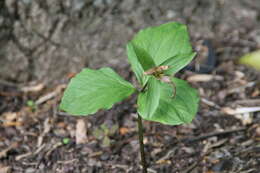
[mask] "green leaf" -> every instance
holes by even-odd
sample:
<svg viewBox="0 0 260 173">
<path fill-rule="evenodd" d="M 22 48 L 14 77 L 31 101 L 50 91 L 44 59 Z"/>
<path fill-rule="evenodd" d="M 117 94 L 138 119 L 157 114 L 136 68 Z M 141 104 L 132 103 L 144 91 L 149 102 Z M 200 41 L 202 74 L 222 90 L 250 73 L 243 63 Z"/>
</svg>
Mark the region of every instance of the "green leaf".
<svg viewBox="0 0 260 173">
<path fill-rule="evenodd" d="M 152 58 L 151 57 L 144 48 L 140 47 L 137 45 L 131 43 L 131 42 L 128 44 L 132 44 L 133 47 L 136 55 L 137 55 L 137 58 L 142 67 L 144 71 L 148 71 L 147 70 L 156 66 Z"/>
<path fill-rule="evenodd" d="M 177 125 L 191 122 L 197 112 L 198 108 L 198 104 L 199 100 L 197 92 L 195 89 L 190 87 L 185 81 L 175 78 L 173 78 L 172 81 L 176 86 L 176 91 L 177 89 L 176 95 L 173 99 L 172 95 L 173 93 L 173 88 L 171 84 L 161 82 L 159 83 L 160 91 L 159 103 L 154 112 L 149 115 L 145 110 L 149 109 L 146 102 L 142 101 L 146 95 L 141 93 L 138 98 L 139 105 L 138 109 L 138 113 L 142 116 L 143 119 L 153 121 L 159 122 L 164 124 L 173 125 Z M 146 109 L 143 107 L 147 107 Z M 145 91 L 148 92 L 150 91 Z"/>
<path fill-rule="evenodd" d="M 196 53 L 192 52 L 194 53 L 186 54 L 180 54 L 172 57 L 168 59 L 160 65 L 167 65 L 171 67 L 166 71 L 165 70 L 165 74 L 172 75 L 176 73 L 190 63 L 192 60 L 196 55 Z"/>
<path fill-rule="evenodd" d="M 146 83 L 148 78 L 147 77 L 147 76 L 143 74 L 144 72 L 144 70 L 139 61 L 137 57 L 136 50 L 135 52 L 134 47 L 131 43 L 131 42 L 127 44 L 127 51 L 129 63 L 131 64 L 132 69 L 136 76 L 138 81 L 142 86 Z"/>
<path fill-rule="evenodd" d="M 88 68 L 83 70 L 72 79 L 64 93 L 60 107 L 63 110 L 73 115 L 87 115 L 92 114 L 96 112 L 100 109 L 110 109 L 113 105 L 113 104 L 118 102 L 126 98 L 135 92 L 135 88 L 128 82 L 123 79 L 116 73 L 112 69 L 108 68 L 102 68 L 98 70 L 93 70 Z"/>
<path fill-rule="evenodd" d="M 69 144 L 70 140 L 70 138 L 63 138 L 62 141 L 63 144 L 65 145 Z"/>
<path fill-rule="evenodd" d="M 248 54 L 245 55 L 239 59 L 239 63 L 242 64 L 250 66 L 258 70 L 260 70 L 260 50 L 257 51 L 253 52 L 252 52 Z"/>
<path fill-rule="evenodd" d="M 138 97 L 137 106 L 138 104 L 138 110 L 140 114 L 146 117 L 152 116 L 155 111 L 159 103 L 160 95 L 160 81 L 155 78 L 156 77 L 151 76 L 148 81 L 147 88 L 149 89 L 145 92 L 141 92 Z"/>
<path fill-rule="evenodd" d="M 134 38 L 131 42 L 134 46 L 135 47 L 137 47 L 147 54 L 152 58 L 155 63 L 156 66 L 158 66 L 169 58 L 182 54 L 188 54 L 192 52 L 192 48 L 189 39 L 187 28 L 185 25 L 175 22 L 171 22 L 159 26 L 153 27 L 148 28 L 140 31 Z M 139 55 L 139 51 L 136 51 L 137 57 L 140 57 L 137 59 L 143 58 L 142 55 L 143 54 Z M 139 62 L 142 64 L 140 61 Z"/>
</svg>

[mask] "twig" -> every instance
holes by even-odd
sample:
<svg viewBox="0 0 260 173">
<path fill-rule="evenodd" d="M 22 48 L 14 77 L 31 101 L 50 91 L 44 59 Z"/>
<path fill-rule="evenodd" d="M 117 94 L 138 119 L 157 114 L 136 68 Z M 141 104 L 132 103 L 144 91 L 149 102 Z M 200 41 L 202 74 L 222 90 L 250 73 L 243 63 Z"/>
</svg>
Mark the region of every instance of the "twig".
<svg viewBox="0 0 260 173">
<path fill-rule="evenodd" d="M 187 168 L 184 170 L 180 172 L 182 173 L 188 173 L 194 169 L 198 164 L 199 163 L 195 162 Z"/>
<path fill-rule="evenodd" d="M 201 98 L 202 103 L 203 103 L 212 107 L 217 108 L 215 109 L 220 109 L 220 106 L 211 101 L 210 101 L 205 98 Z"/>
<path fill-rule="evenodd" d="M 182 139 L 181 142 L 185 142 L 187 143 L 194 142 L 206 139 L 214 136 L 218 136 L 228 134 L 237 132 L 246 130 L 246 128 L 242 127 L 244 128 L 241 128 L 229 130 L 224 131 L 220 132 L 215 132 L 199 136 L 200 137 L 186 138 Z"/>
<path fill-rule="evenodd" d="M 10 87 L 17 87 L 17 84 L 7 81 L 0 79 L 0 84 L 3 85 Z"/>
<path fill-rule="evenodd" d="M 46 154 L 46 158 L 50 156 L 50 155 L 54 150 L 63 145 L 61 142 L 57 142 L 57 143 L 53 145 L 53 146 Z"/>
<path fill-rule="evenodd" d="M 173 154 L 174 155 L 177 149 L 177 147 L 175 147 L 175 148 L 167 152 L 165 156 L 164 156 L 155 162 L 158 163 L 159 163 L 170 158 Z"/>
<path fill-rule="evenodd" d="M 251 105 L 260 105 L 260 99 L 247 99 L 243 100 L 239 100 L 235 101 L 236 104 L 240 104 Z"/>
<path fill-rule="evenodd" d="M 67 86 L 65 85 L 60 85 L 56 87 L 55 90 L 39 98 L 35 103 L 37 105 L 39 105 L 51 99 L 56 97 L 62 90 L 63 89 Z"/>
</svg>

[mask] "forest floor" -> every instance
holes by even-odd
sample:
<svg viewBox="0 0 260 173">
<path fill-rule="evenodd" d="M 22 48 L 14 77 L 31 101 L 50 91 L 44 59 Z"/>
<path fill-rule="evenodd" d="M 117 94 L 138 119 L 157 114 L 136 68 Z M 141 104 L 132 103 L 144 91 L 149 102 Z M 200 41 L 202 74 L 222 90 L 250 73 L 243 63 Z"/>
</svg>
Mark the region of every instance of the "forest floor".
<svg viewBox="0 0 260 173">
<path fill-rule="evenodd" d="M 107 111 L 101 111 L 94 116 L 85 117 L 72 117 L 57 109 L 66 84 L 60 84 L 53 88 L 47 88 L 40 84 L 20 88 L 13 84 L 1 81 L 0 88 L 1 109 L 0 143 L 0 172 L 23 172 L 27 173 L 42 172 L 99 172 L 140 172 L 140 164 L 137 128 L 135 97 L 129 99 Z M 191 124 L 176 126 L 168 126 L 157 123 L 144 121 L 145 132 L 144 137 L 146 154 L 150 172 L 181 173 L 194 172 L 205 172 L 209 173 L 218 172 L 247 172 L 258 173 L 260 169 L 260 114 L 249 108 L 260 106 L 259 74 L 255 71 L 239 65 L 235 65 L 232 61 L 219 63 L 211 74 L 199 74 L 195 72 L 185 71 L 177 77 L 188 80 L 199 91 L 201 99 L 199 111 L 195 119 Z M 117 68 L 119 73 L 129 80 L 133 79 L 133 74 L 129 72 L 129 67 Z"/>
<path fill-rule="evenodd" d="M 137 127 L 136 96 L 131 97 L 109 110 L 102 110 L 93 116 L 83 117 L 73 117 L 59 110 L 59 105 L 63 92 L 72 76 L 83 67 L 97 68 L 106 64 L 112 67 L 129 82 L 136 82 L 135 78 L 126 62 L 126 58 L 123 46 L 138 29 L 170 21 L 179 21 L 188 25 L 190 30 L 192 43 L 198 55 L 193 65 L 177 74 L 179 78 L 187 80 L 193 87 L 198 89 L 200 96 L 200 104 L 199 111 L 192 123 L 178 126 L 169 126 L 152 122 L 144 121 L 145 132 L 144 136 L 145 150 L 150 173 L 260 173 L 260 72 L 236 63 L 237 59 L 246 53 L 260 48 L 259 15 L 260 4 L 258 0 L 238 1 L 234 0 L 210 2 L 198 0 L 168 1 L 153 1 L 149 3 L 145 1 L 113 1 L 112 5 L 103 4 L 84 4 L 80 12 L 70 13 L 71 7 L 61 4 L 68 1 L 62 0 L 60 6 L 50 5 L 48 9 L 44 1 L 34 1 L 32 6 L 21 5 L 21 10 L 14 14 L 18 16 L 21 11 L 39 11 L 44 15 L 28 15 L 28 19 L 22 15 L 13 23 L 15 27 L 9 31 L 12 44 L 6 44 L 7 40 L 0 39 L 0 44 L 7 46 L 0 61 L 1 67 L 0 72 L 0 173 L 134 173 L 141 172 Z M 39 26 L 39 30 L 48 33 L 50 29 L 46 22 L 58 28 L 50 38 L 46 38 L 34 33 L 34 26 Z M 37 23 L 32 25 L 26 24 L 29 19 Z M 35 21 L 35 16 L 43 18 Z M 7 24 L 12 23 L 5 18 Z M 24 47 L 20 47 L 19 39 Z M 20 26 L 19 22 L 26 22 Z"/>
</svg>

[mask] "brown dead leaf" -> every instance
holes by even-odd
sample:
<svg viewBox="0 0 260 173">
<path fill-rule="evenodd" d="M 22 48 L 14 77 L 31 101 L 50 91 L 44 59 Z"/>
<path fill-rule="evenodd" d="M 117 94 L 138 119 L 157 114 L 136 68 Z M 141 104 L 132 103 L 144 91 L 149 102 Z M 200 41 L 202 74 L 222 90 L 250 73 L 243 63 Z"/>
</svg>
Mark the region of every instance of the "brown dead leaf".
<svg viewBox="0 0 260 173">
<path fill-rule="evenodd" d="M 216 173 L 213 171 L 208 171 L 205 173 Z"/>
<path fill-rule="evenodd" d="M 130 129 L 125 127 L 123 127 L 119 129 L 120 134 L 123 135 L 124 135 L 130 132 Z"/>
<path fill-rule="evenodd" d="M 58 124 L 57 122 L 57 127 L 60 128 L 64 128 L 68 125 L 64 122 L 59 122 Z"/>
<path fill-rule="evenodd" d="M 22 124 L 23 123 L 18 120 L 19 114 L 20 113 L 14 112 L 7 112 L 3 114 L 1 120 L 3 121 L 3 125 L 4 127 L 17 126 L 21 126 Z"/>
<path fill-rule="evenodd" d="M 15 126 L 16 127 L 21 126 L 24 124 L 21 122 L 4 122 L 3 125 L 5 127 L 11 127 Z"/>
<path fill-rule="evenodd" d="M 171 161 L 169 160 L 160 160 L 156 161 L 156 164 L 171 164 Z"/>
<path fill-rule="evenodd" d="M 76 76 L 76 73 L 70 72 L 72 73 L 69 73 L 65 76 L 70 79 Z"/>
<path fill-rule="evenodd" d="M 17 117 L 18 116 L 17 112 L 7 112 L 5 113 L 1 116 L 5 119 L 3 120 L 10 121 L 14 121 Z"/>
</svg>

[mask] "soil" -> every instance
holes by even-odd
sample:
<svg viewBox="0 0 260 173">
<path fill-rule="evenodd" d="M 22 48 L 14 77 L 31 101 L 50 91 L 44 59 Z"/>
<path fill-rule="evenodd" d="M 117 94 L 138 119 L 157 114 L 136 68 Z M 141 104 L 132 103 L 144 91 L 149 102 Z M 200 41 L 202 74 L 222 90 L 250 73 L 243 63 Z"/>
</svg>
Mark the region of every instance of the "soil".
<svg viewBox="0 0 260 173">
<path fill-rule="evenodd" d="M 132 173 L 141 172 L 138 138 L 137 133 L 136 96 L 129 98 L 121 103 L 116 104 L 112 109 L 100 111 L 93 116 L 83 117 L 73 117 L 59 110 L 58 106 L 64 90 L 70 78 L 84 67 L 97 68 L 108 66 L 113 68 L 127 80 L 136 84 L 136 80 L 127 62 L 125 45 L 139 29 L 160 24 L 171 21 L 178 21 L 188 25 L 194 49 L 198 51 L 198 55 L 195 61 L 189 67 L 177 74 L 179 78 L 188 80 L 191 85 L 199 90 L 201 100 L 198 114 L 191 124 L 176 126 L 169 126 L 152 122 L 144 121 L 145 132 L 144 136 L 145 150 L 149 167 L 149 172 L 178 173 L 228 173 L 232 172 L 243 173 L 260 173 L 260 113 L 256 111 L 248 113 L 238 113 L 243 108 L 260 107 L 260 72 L 250 68 L 237 64 L 237 59 L 246 53 L 260 48 L 260 2 L 256 0 L 218 0 L 214 1 L 198 0 L 186 0 L 178 1 L 164 0 L 160 1 L 152 0 L 75 0 L 37 1 L 25 0 L 18 1 L 12 0 L 5 0 L 0 2 L 0 109 L 0 173 L 12 172 L 17 173 L 82 173 L 119 173 L 127 172 Z M 79 139 L 79 132 L 84 132 L 83 136 Z M 79 125 L 83 121 L 83 127 Z"/>
</svg>

